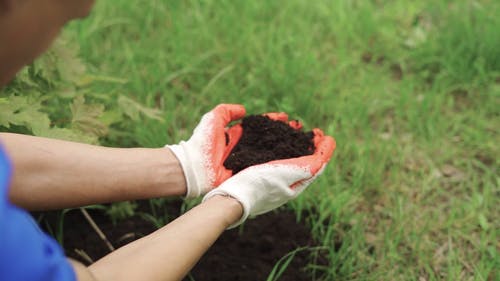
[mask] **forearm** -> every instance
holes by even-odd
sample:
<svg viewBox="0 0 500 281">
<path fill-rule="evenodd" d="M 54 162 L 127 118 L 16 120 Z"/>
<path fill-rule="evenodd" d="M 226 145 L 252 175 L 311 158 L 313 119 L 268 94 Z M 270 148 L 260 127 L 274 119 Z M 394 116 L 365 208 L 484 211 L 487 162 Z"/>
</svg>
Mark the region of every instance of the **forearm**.
<svg viewBox="0 0 500 281">
<path fill-rule="evenodd" d="M 176 195 L 184 195 L 186 191 L 185 180 L 180 166 L 174 155 L 166 148 L 151 149 L 139 148 L 109 148 L 58 140 L 15 134 L 1 133 L 0 137 L 14 165 L 14 173 L 10 191 L 10 198 L 14 203 L 31 210 L 63 208 L 80 206 L 90 204 Z"/>
<path fill-rule="evenodd" d="M 121 248 L 98 261 L 89 267 L 94 276 L 99 280 L 180 280 L 187 273 L 227 227 L 239 219 L 242 214 L 242 206 L 235 199 L 221 196 L 216 196 L 199 205 L 169 224 L 154 233 Z"/>
</svg>

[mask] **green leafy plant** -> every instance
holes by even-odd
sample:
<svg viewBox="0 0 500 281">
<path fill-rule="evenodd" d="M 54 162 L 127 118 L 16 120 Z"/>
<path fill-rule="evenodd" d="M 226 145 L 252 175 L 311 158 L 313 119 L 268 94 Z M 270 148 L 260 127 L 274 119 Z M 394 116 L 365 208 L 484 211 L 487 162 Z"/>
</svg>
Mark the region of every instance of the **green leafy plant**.
<svg viewBox="0 0 500 281">
<path fill-rule="evenodd" d="M 161 110 L 145 106 L 131 98 L 116 94 L 106 94 L 89 91 L 95 84 L 126 83 L 124 79 L 89 74 L 87 65 L 78 58 L 77 46 L 60 38 L 47 53 L 30 65 L 23 69 L 7 87 L 0 91 L 0 126 L 5 131 L 28 133 L 33 135 L 96 144 L 100 143 L 103 138 L 114 138 L 123 136 L 115 127 L 131 126 L 130 122 L 138 124 L 145 118 L 152 119 L 162 123 L 163 119 Z"/>
<path fill-rule="evenodd" d="M 104 210 L 114 224 L 116 224 L 120 221 L 124 220 L 133 216 L 136 214 L 136 210 L 138 206 L 136 202 L 130 201 L 123 201 L 125 202 L 121 202 L 113 203 L 108 207 Z"/>
<path fill-rule="evenodd" d="M 150 207 L 149 212 L 140 212 L 139 215 L 141 217 L 145 220 L 150 222 L 158 229 L 162 227 L 174 219 L 175 219 L 175 215 L 171 214 L 167 207 L 171 202 L 171 200 L 164 198 L 156 198 L 148 200 L 149 206 Z"/>
</svg>

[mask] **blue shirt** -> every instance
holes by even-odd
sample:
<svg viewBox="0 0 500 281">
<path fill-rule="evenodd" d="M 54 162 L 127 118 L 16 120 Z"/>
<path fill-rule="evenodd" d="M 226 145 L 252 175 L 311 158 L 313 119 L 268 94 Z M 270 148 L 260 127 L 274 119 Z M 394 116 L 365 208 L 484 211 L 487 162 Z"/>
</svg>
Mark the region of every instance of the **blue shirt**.
<svg viewBox="0 0 500 281">
<path fill-rule="evenodd" d="M 41 231 L 27 212 L 15 206 L 9 202 L 8 195 L 8 189 L 11 176 L 11 164 L 3 149 L 0 144 L 0 281 L 32 281 L 30 280 L 42 281 L 77 280 L 73 268 L 67 260 L 62 249 L 56 241 Z"/>
</svg>

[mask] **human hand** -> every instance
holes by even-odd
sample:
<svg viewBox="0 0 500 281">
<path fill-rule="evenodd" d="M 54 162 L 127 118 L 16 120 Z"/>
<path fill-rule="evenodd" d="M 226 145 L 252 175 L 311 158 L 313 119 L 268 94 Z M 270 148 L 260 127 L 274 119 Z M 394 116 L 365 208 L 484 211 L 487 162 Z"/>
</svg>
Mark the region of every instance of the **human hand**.
<svg viewBox="0 0 500 281">
<path fill-rule="evenodd" d="M 223 165 L 224 161 L 241 137 L 242 131 L 241 127 L 234 126 L 229 129 L 226 127 L 230 122 L 242 118 L 245 114 L 245 109 L 242 105 L 234 104 L 220 104 L 211 111 L 204 115 L 188 141 L 182 141 L 176 145 L 167 145 L 177 158 L 182 166 L 187 186 L 187 192 L 186 197 L 190 198 L 202 195 L 214 188 L 232 175 L 232 171 L 227 169 Z"/>
<path fill-rule="evenodd" d="M 329 136 L 325 136 L 321 130 L 317 128 L 313 130 L 313 142 L 315 146 L 314 154 L 295 158 L 271 161 L 266 163 L 248 167 L 224 182 L 218 187 L 206 194 L 203 201 L 215 195 L 228 195 L 235 198 L 242 204 L 244 210 L 242 218 L 230 227 L 231 228 L 241 224 L 248 217 L 265 213 L 282 205 L 296 197 L 307 188 L 307 186 L 321 174 L 332 155 L 336 145 L 334 139 Z M 296 121 L 288 121 L 288 117 L 283 113 L 265 114 L 272 119 L 287 122 L 294 128 L 299 128 L 303 125 Z"/>
</svg>

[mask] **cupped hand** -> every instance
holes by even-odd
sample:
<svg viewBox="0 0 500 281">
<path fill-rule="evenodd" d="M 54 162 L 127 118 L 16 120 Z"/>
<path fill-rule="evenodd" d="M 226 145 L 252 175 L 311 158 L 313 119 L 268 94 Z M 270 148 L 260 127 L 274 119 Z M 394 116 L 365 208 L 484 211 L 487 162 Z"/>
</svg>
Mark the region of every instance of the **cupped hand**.
<svg viewBox="0 0 500 281">
<path fill-rule="evenodd" d="M 223 165 L 224 161 L 238 141 L 242 133 L 241 127 L 234 126 L 229 129 L 227 127 L 230 122 L 240 119 L 245 115 L 245 109 L 242 105 L 236 104 L 220 104 L 203 116 L 200 122 L 194 130 L 191 138 L 187 141 L 182 141 L 176 145 L 166 145 L 175 155 L 179 161 L 182 167 L 186 181 L 187 187 L 186 197 L 190 198 L 202 195 L 214 188 L 232 175 L 232 171 L 227 169 Z"/>
<path fill-rule="evenodd" d="M 215 195 L 227 195 L 235 198 L 242 204 L 244 211 L 243 215 L 239 221 L 230 227 L 234 227 L 240 224 L 247 219 L 247 217 L 265 213 L 282 205 L 296 197 L 306 189 L 323 171 L 330 159 L 336 147 L 335 140 L 331 137 L 325 135 L 319 128 L 313 129 L 313 142 L 315 146 L 314 154 L 300 157 L 273 161 L 249 167 L 241 171 L 237 174 L 229 178 L 218 187 L 206 194 L 203 201 Z M 265 114 L 272 119 L 287 122 L 291 126 L 295 128 L 300 128 L 303 126 L 297 121 L 288 121 L 288 116 L 282 113 Z"/>
</svg>

